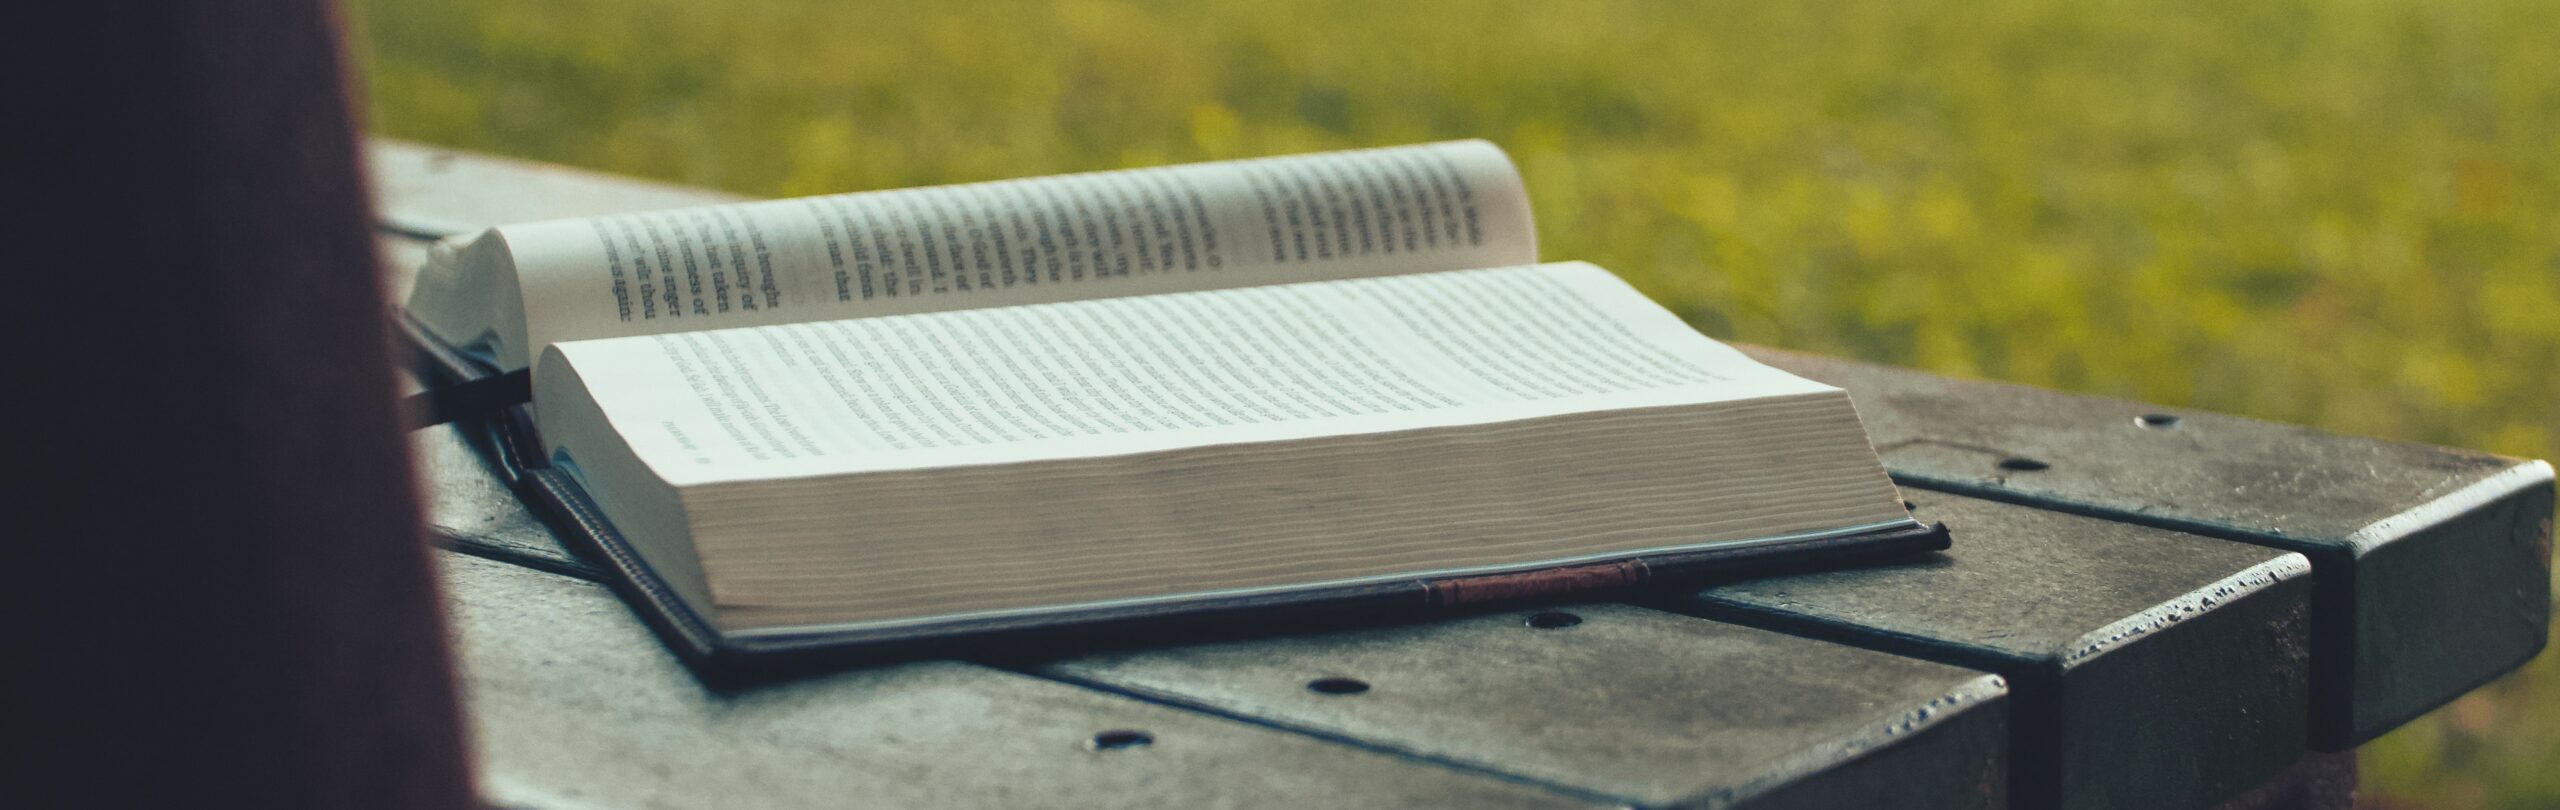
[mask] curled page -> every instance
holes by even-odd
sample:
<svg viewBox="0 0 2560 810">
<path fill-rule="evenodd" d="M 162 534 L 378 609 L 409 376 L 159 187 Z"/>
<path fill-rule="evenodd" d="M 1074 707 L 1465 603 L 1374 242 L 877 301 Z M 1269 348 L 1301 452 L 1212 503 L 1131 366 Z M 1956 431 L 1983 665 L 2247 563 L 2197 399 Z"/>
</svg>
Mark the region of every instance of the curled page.
<svg viewBox="0 0 2560 810">
<path fill-rule="evenodd" d="M 1533 223 L 1520 177 L 1501 149 L 1481 140 L 715 206 L 504 226 L 438 246 L 420 273 L 409 312 L 440 340 L 484 355 L 502 370 L 522 368 L 547 345 L 565 341 L 1520 264 L 1536 261 Z"/>
</svg>

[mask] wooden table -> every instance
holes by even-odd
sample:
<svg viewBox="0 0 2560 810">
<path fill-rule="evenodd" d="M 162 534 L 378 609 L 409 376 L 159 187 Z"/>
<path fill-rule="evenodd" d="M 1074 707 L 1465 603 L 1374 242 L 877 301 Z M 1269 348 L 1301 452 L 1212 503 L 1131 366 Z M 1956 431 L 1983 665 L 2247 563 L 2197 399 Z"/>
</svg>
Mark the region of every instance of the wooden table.
<svg viewBox="0 0 2560 810">
<path fill-rule="evenodd" d="M 937 661 L 864 669 L 744 691 L 706 691 L 447 429 L 419 435 L 424 456 L 485 794 L 509 807 L 1233 806 L 2162 807 L 2342 805 L 2353 783 L 2350 749 L 2529 660 L 2548 638 L 2553 486 L 2549 465 L 2466 451 L 2329 435 L 2280 425 L 1755 348 L 1761 360 L 1850 389 L 1887 464 L 1920 514 L 1954 529 L 1955 550 L 1904 564 L 1734 583 L 1637 604 L 1582 604 L 1473 615 L 1429 623 L 1090 654 L 1059 661 Z M 433 238 L 505 222 L 721 202 L 728 195 L 382 141 L 372 153 L 386 255 L 404 275 Z"/>
</svg>

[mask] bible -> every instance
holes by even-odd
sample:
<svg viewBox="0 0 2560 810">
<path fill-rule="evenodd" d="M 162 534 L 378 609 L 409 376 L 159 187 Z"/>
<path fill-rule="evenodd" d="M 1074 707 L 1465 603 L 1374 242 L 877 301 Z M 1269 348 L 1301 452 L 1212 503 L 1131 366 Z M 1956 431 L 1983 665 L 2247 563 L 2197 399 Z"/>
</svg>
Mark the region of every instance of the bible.
<svg viewBox="0 0 2560 810">
<path fill-rule="evenodd" d="M 1513 163 L 1492 143 L 1469 141 L 739 204 L 503 226 L 437 244 L 405 305 L 408 327 L 448 382 L 530 370 L 531 404 L 485 420 L 488 448 L 555 525 L 617 571 L 626 592 L 689 660 L 709 661 L 997 635 L 1333 612 L 1348 615 L 1576 593 L 1783 563 L 1946 547 L 1945 533 L 1910 518 L 1843 391 L 1764 366 L 1705 336 L 1598 266 L 1538 262 L 1528 196 Z"/>
</svg>

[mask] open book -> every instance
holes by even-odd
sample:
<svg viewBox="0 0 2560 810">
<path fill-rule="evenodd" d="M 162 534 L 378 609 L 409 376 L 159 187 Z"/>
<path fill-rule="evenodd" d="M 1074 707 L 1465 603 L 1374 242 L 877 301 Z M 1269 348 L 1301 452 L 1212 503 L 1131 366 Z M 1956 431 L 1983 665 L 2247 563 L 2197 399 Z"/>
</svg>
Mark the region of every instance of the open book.
<svg viewBox="0 0 2560 810">
<path fill-rule="evenodd" d="M 1185 614 L 1455 603 L 1629 584 L 1752 559 L 1945 546 L 1907 515 L 1843 392 L 1763 366 L 1699 334 L 1604 270 L 1582 263 L 1538 264 L 1527 196 L 1500 149 L 1472 141 L 508 225 L 437 246 L 407 303 L 411 325 L 463 376 L 532 368 L 534 441 L 517 461 L 565 527 L 594 541 L 696 654 L 796 649 Z"/>
</svg>

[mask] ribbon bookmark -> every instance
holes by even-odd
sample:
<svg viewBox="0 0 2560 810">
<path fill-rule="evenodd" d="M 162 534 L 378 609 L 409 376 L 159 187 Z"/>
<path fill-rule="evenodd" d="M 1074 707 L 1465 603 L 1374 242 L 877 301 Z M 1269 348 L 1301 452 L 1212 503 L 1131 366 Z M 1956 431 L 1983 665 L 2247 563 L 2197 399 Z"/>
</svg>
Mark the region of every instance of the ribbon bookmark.
<svg viewBox="0 0 2560 810">
<path fill-rule="evenodd" d="M 400 404 L 401 417 L 409 430 L 416 430 L 447 422 L 487 415 L 507 407 L 529 403 L 531 399 L 530 372 L 521 370 L 459 382 L 405 397 Z"/>
</svg>

